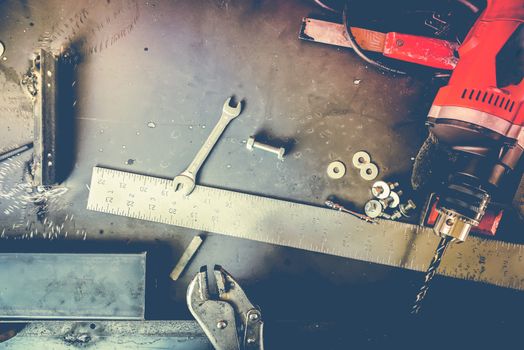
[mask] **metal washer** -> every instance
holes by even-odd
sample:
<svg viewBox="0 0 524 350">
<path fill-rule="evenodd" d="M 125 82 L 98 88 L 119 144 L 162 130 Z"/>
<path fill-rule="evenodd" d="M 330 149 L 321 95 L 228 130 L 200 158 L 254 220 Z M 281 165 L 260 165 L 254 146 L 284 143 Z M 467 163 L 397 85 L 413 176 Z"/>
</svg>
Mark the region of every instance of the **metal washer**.
<svg viewBox="0 0 524 350">
<path fill-rule="evenodd" d="M 391 190 L 389 184 L 384 181 L 381 180 L 374 183 L 371 189 L 373 196 L 379 199 L 385 199 L 390 196 Z"/>
<path fill-rule="evenodd" d="M 393 199 L 392 200 L 389 204 L 389 207 L 392 208 L 396 208 L 400 203 L 400 198 L 398 193 L 392 191 L 389 196 Z"/>
<path fill-rule="evenodd" d="M 327 168 L 327 173 L 330 178 L 334 179 L 338 179 L 342 178 L 345 174 L 346 172 L 346 168 L 344 164 L 342 162 L 338 161 L 334 161 L 329 164 Z"/>
<path fill-rule="evenodd" d="M 375 179 L 378 175 L 378 168 L 374 163 L 370 163 L 360 168 L 360 175 L 364 180 L 371 181 Z"/>
<path fill-rule="evenodd" d="M 363 151 L 358 151 L 353 155 L 352 162 L 355 167 L 360 169 L 365 166 L 369 164 L 371 162 L 371 158 L 369 154 L 367 152 Z M 362 157 L 363 161 L 359 161 Z"/>
</svg>

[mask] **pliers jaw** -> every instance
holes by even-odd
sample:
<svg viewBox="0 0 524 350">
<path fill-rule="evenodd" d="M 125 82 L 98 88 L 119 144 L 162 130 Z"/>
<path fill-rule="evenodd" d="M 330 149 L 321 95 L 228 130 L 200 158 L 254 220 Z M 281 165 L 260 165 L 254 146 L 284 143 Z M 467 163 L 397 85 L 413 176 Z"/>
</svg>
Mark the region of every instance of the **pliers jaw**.
<svg viewBox="0 0 524 350">
<path fill-rule="evenodd" d="M 188 286 L 187 295 L 187 301 L 189 309 L 208 337 L 212 344 L 217 349 L 263 349 L 262 335 L 263 331 L 263 323 L 260 311 L 250 302 L 240 285 L 230 274 L 219 265 L 215 265 L 214 270 L 218 293 L 218 299 L 214 300 L 210 297 L 208 282 L 207 267 L 203 266 Z"/>
</svg>

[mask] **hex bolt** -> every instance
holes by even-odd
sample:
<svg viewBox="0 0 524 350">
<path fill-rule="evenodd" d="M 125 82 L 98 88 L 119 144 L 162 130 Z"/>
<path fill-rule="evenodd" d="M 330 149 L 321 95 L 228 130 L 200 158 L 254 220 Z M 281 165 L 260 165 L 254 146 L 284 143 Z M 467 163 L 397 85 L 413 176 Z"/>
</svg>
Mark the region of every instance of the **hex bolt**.
<svg viewBox="0 0 524 350">
<path fill-rule="evenodd" d="M 219 329 L 225 329 L 227 326 L 227 321 L 223 320 L 219 320 L 221 321 L 218 321 L 216 327 Z"/>
<path fill-rule="evenodd" d="M 250 136 L 247 141 L 246 146 L 247 149 L 251 151 L 255 148 L 276 154 L 279 160 L 284 160 L 285 148 L 281 147 L 280 148 L 269 145 L 255 141 L 255 137 L 254 136 Z"/>
<path fill-rule="evenodd" d="M 401 204 L 399 208 L 400 210 L 400 212 L 403 216 L 408 217 L 410 216 L 410 211 L 411 211 L 417 208 L 414 202 L 413 202 L 410 198 L 406 204 Z"/>
</svg>

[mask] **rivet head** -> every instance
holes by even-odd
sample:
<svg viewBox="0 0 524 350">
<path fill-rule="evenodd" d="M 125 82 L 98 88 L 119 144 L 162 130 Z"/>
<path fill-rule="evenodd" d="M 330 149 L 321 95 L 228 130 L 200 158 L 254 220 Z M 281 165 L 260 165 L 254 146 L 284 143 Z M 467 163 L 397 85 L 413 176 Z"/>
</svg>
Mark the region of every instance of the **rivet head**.
<svg viewBox="0 0 524 350">
<path fill-rule="evenodd" d="M 223 320 L 219 320 L 221 321 L 218 321 L 216 327 L 219 329 L 225 329 L 227 326 L 227 321 Z"/>
<path fill-rule="evenodd" d="M 260 318 L 259 317 L 258 313 L 251 313 L 249 316 L 249 320 L 252 321 L 256 321 Z"/>
</svg>

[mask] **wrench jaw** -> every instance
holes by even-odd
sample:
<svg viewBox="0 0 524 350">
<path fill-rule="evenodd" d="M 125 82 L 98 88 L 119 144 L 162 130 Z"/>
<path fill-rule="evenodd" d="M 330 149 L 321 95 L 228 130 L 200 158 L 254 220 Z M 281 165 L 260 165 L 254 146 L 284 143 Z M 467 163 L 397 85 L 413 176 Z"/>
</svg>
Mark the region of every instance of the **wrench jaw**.
<svg viewBox="0 0 524 350">
<path fill-rule="evenodd" d="M 207 268 L 206 266 L 202 266 L 199 271 L 193 279 L 188 286 L 186 297 L 187 302 L 188 306 L 191 311 L 195 310 L 210 298 L 208 285 Z"/>
<path fill-rule="evenodd" d="M 231 305 L 226 301 L 210 299 L 208 283 L 207 266 L 202 266 L 199 272 L 189 284 L 186 296 L 188 307 L 191 313 L 204 331 L 210 341 L 215 349 L 231 350 L 240 350 L 240 343 L 237 331 L 237 326 L 235 318 L 235 311 Z"/>
<path fill-rule="evenodd" d="M 241 112 L 242 108 L 242 102 L 238 102 L 235 106 L 231 106 L 230 103 L 232 98 L 230 96 L 225 102 L 223 106 L 223 114 L 229 116 L 229 120 L 236 118 Z"/>
<path fill-rule="evenodd" d="M 187 196 L 192 193 L 195 187 L 195 178 L 189 172 L 185 171 L 184 172 L 177 176 L 173 179 L 173 186 L 176 193 L 180 193 L 184 195 L 185 196 Z"/>
<path fill-rule="evenodd" d="M 256 308 L 249 300 L 246 294 L 238 282 L 234 279 L 232 275 L 219 265 L 214 265 L 214 273 L 217 286 L 219 299 L 229 302 L 233 307 L 244 325 L 248 323 L 247 316 L 250 310 L 255 310 Z"/>
</svg>

